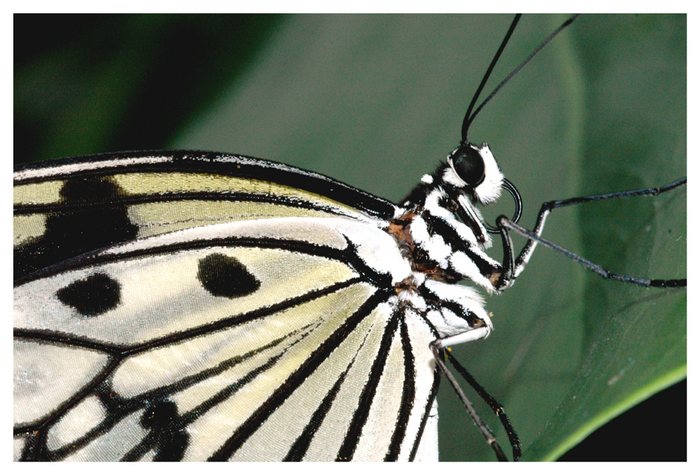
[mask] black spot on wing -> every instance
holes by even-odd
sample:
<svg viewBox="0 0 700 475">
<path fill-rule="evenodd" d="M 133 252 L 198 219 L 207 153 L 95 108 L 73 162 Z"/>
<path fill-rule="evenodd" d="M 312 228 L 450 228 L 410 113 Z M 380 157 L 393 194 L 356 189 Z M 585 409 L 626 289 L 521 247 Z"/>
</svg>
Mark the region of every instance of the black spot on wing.
<svg viewBox="0 0 700 475">
<path fill-rule="evenodd" d="M 198 266 L 199 268 L 197 277 L 203 286 L 211 295 L 231 298 L 240 297 L 254 293 L 260 286 L 260 282 L 247 269 L 240 261 L 233 257 L 218 253 L 213 253 L 201 259 Z"/>
<path fill-rule="evenodd" d="M 60 289 L 56 292 L 57 298 L 65 305 L 75 308 L 81 315 L 89 317 L 97 316 L 115 308 L 120 303 L 121 297 L 121 292 L 119 283 L 111 277 L 102 273 L 96 273 L 86 278 L 77 280 L 67 286 Z"/>
<path fill-rule="evenodd" d="M 174 402 L 165 400 L 159 400 L 150 403 L 145 409 L 144 413 L 141 419 L 141 425 L 150 431 L 155 440 L 155 448 L 156 454 L 154 458 L 155 461 L 181 461 L 189 442 L 189 435 L 184 428 L 175 423 L 179 417 L 176 404 Z"/>
<path fill-rule="evenodd" d="M 107 177 L 77 177 L 66 180 L 61 190 L 58 209 L 48 213 L 46 217 L 46 230 L 42 237 L 19 247 L 15 252 L 15 279 L 19 278 L 28 273 L 79 255 L 88 252 L 133 239 L 137 236 L 138 227 L 129 220 L 126 206 L 118 203 L 118 199 L 126 193 Z"/>
</svg>

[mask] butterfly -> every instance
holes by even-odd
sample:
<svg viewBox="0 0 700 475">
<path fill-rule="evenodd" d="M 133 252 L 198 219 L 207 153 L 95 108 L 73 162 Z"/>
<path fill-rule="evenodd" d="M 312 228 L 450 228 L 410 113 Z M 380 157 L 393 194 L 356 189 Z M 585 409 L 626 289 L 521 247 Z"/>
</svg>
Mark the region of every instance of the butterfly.
<svg viewBox="0 0 700 475">
<path fill-rule="evenodd" d="M 197 160 L 201 163 L 203 163 L 207 161 L 207 156 L 202 156 L 198 159 L 197 159 L 197 155 L 191 155 L 192 159 L 192 161 L 196 163 L 196 159 Z M 361 203 L 362 199 L 361 201 L 356 195 L 353 201 L 354 204 L 350 205 L 351 208 L 359 206 L 358 203 Z M 109 281 L 107 280 L 108 281 L 99 282 L 101 285 L 109 287 Z M 328 206 L 327 202 L 324 205 L 322 200 L 321 203 L 317 203 L 318 207 L 323 208 L 323 206 Z M 83 217 L 77 220 L 80 222 L 84 222 L 86 221 L 85 217 Z M 287 171 L 290 175 L 290 176 L 294 175 L 294 171 L 287 170 Z M 171 190 L 177 190 L 176 186 L 172 187 L 167 188 Z M 373 206 L 366 209 L 364 209 L 363 212 L 366 213 L 369 211 L 369 208 L 373 208 Z M 70 292 L 68 292 L 69 296 L 65 297 L 65 299 L 70 300 Z M 128 160 L 129 158 L 136 159 L 136 157 L 123 157 Z M 210 156 L 209 161 L 215 161 Z M 299 188 L 299 187 L 296 182 L 295 184 L 297 189 Z M 184 160 L 184 158 L 180 157 L 179 160 Z M 230 189 L 234 189 L 236 188 L 232 186 Z M 108 192 L 106 196 L 111 196 Z M 107 221 L 114 222 L 114 220 L 113 220 L 109 220 Z M 99 187 L 100 186 L 105 186 L 103 185 L 98 185 L 98 189 Z M 283 196 L 287 196 L 288 195 L 282 194 Z M 253 278 L 255 273 L 253 271 Z M 173 221 L 177 221 L 175 220 L 170 220 Z M 114 233 L 111 235 L 114 236 Z M 108 158 L 110 157 L 106 157 L 104 158 Z M 109 183 L 107 186 L 109 187 Z M 80 229 L 79 226 L 78 229 Z M 162 407 L 161 410 L 163 410 Z M 172 158 L 174 157 L 169 157 Z M 64 294 L 66 293 L 65 291 Z M 173 442 L 174 443 L 177 441 Z"/>
</svg>

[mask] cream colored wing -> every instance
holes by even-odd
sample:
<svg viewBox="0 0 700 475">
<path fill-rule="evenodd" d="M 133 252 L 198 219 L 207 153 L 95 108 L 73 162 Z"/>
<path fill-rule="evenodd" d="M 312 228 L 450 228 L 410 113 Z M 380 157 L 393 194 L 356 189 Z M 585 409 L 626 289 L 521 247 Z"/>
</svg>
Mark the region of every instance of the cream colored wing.
<svg viewBox="0 0 700 475">
<path fill-rule="evenodd" d="M 356 220 L 391 219 L 396 209 L 392 203 L 321 175 L 276 163 L 247 157 L 201 152 L 140 152 L 88 157 L 29 167 L 15 172 L 14 187 L 15 282 L 21 282 L 32 273 L 82 254 L 137 239 L 210 224 L 279 217 L 349 217 Z"/>
<path fill-rule="evenodd" d="M 27 460 L 403 460 L 436 456 L 435 417 L 429 417 L 438 385 L 429 344 L 436 336 L 429 323 L 419 315 L 404 312 L 390 283 L 409 270 L 391 237 L 368 219 L 360 220 L 336 217 L 273 218 L 203 226 L 143 238 L 65 260 L 37 271 L 15 287 L 15 457 Z"/>
</svg>

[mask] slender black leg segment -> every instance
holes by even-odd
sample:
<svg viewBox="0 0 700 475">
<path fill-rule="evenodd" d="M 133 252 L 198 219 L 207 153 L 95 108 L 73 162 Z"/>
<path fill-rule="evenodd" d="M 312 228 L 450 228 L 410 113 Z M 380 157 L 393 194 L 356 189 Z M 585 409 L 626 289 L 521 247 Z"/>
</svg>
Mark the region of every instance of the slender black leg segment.
<svg viewBox="0 0 700 475">
<path fill-rule="evenodd" d="M 503 427 L 505 430 L 512 448 L 513 460 L 518 461 L 522 454 L 520 442 L 518 437 L 505 412 L 505 408 L 489 393 L 479 384 L 476 380 L 458 361 L 448 350 L 445 354 L 447 358 L 466 381 L 489 406 L 492 410 L 499 418 Z"/>
<path fill-rule="evenodd" d="M 608 193 L 593 195 L 589 195 L 562 200 L 549 202 L 553 209 L 575 204 L 594 201 L 601 201 L 610 199 L 636 197 L 637 196 L 656 196 L 660 194 L 674 189 L 687 183 L 687 177 L 682 177 L 670 183 L 659 187 L 657 187 Z"/>
<path fill-rule="evenodd" d="M 489 445 L 494 451 L 499 461 L 508 461 L 508 460 L 492 432 L 480 417 L 474 408 L 471 402 L 462 390 L 452 372 L 448 369 L 443 360 L 443 353 L 437 345 L 431 344 L 431 348 L 437 365 L 440 370 L 445 376 L 475 424 Z"/>
<path fill-rule="evenodd" d="M 647 279 L 611 272 L 563 247 L 556 244 L 542 237 L 542 233 L 547 217 L 552 210 L 569 206 L 596 201 L 643 196 L 655 196 L 686 184 L 687 179 L 683 177 L 661 187 L 641 189 L 594 195 L 590 195 L 543 203 L 539 212 L 533 230 L 526 229 L 504 216 L 499 217 L 497 221 L 499 228 L 512 230 L 529 239 L 515 260 L 512 277 L 517 278 L 528 262 L 537 244 L 541 244 L 562 254 L 605 278 L 647 287 L 687 287 L 686 279 Z"/>
<path fill-rule="evenodd" d="M 512 241 L 508 232 L 508 228 L 501 226 L 497 226 L 502 239 L 503 253 L 502 269 L 500 278 L 495 286 L 498 291 L 508 286 L 514 279 L 514 273 L 516 266 L 514 258 Z"/>
<path fill-rule="evenodd" d="M 686 279 L 651 279 L 641 278 L 609 271 L 598 265 L 576 254 L 569 250 L 542 237 L 534 232 L 528 230 L 514 223 L 504 216 L 498 218 L 499 225 L 506 227 L 529 239 L 558 252 L 607 279 L 615 280 L 645 287 L 686 287 L 687 283 Z"/>
</svg>

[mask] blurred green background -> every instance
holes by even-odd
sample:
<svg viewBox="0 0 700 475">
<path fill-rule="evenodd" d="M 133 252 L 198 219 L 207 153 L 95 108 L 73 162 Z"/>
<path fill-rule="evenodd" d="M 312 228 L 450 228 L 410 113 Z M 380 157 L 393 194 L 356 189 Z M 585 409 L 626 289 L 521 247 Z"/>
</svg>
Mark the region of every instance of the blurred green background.
<svg viewBox="0 0 700 475">
<path fill-rule="evenodd" d="M 391 200 L 399 200 L 457 144 L 463 113 L 512 17 L 493 15 L 353 15 L 349 16 L 195 15 L 16 15 L 15 20 L 15 163 L 112 151 L 143 149 L 198 149 L 247 154 L 317 171 Z M 489 141 L 505 175 L 519 187 L 525 203 L 524 225 L 531 225 L 541 202 L 585 194 L 661 185 L 686 174 L 686 16 L 591 16 L 581 17 L 534 60 L 482 112 L 471 130 L 472 141 Z M 526 460 L 556 459 L 604 422 L 658 391 L 686 377 L 686 291 L 645 290 L 603 280 L 547 250 L 539 250 L 513 289 L 487 300 L 496 329 L 488 340 L 456 348 L 454 353 L 505 406 L 523 442 Z M 684 189 L 666 196 L 597 204 L 557 211 L 549 219 L 545 236 L 612 270 L 653 278 L 686 276 L 686 193 Z M 449 460 L 490 460 L 494 458 L 444 383 L 440 396 L 441 459 Z M 525 15 L 493 76 L 498 81 L 563 20 L 563 16 Z M 685 449 L 685 401 L 682 393 L 668 410 L 676 420 L 671 434 L 656 435 L 652 422 L 647 436 L 631 425 L 624 435 L 657 442 L 663 436 Z M 662 449 L 651 453 L 640 446 L 634 460 L 674 458 Z M 479 409 L 507 445 L 497 422 L 482 404 Z M 506 199 L 486 216 L 512 212 Z M 499 259 L 498 244 L 491 254 Z"/>
</svg>

